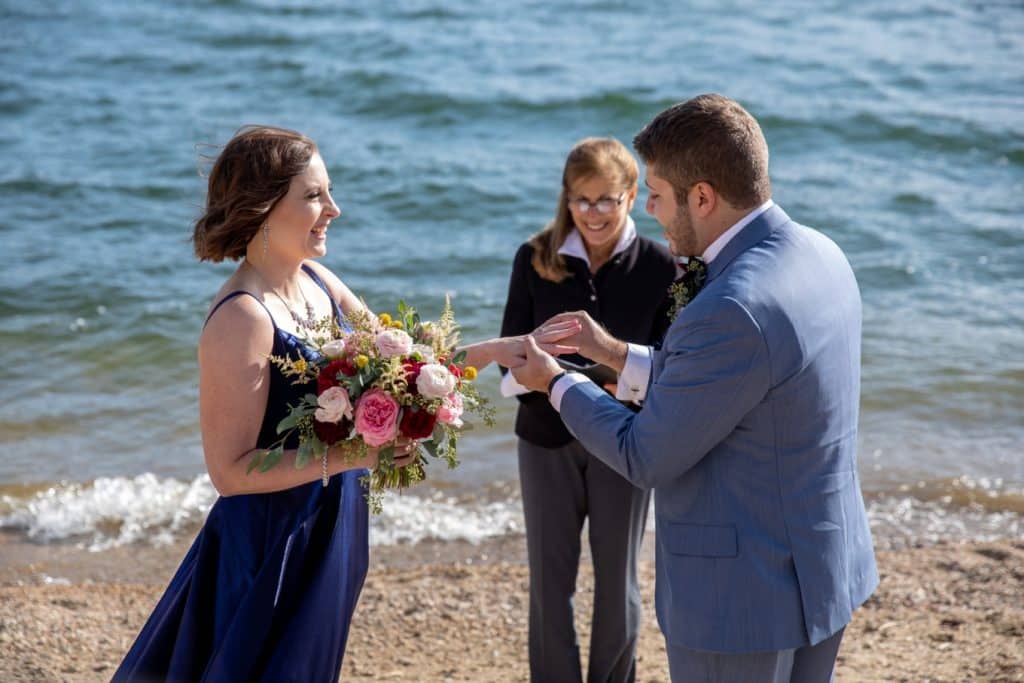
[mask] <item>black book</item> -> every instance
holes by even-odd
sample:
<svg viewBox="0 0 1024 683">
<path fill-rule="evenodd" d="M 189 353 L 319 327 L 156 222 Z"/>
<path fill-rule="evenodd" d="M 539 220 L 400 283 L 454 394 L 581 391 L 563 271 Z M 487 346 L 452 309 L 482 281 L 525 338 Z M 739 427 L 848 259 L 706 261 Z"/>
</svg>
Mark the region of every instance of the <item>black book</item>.
<svg viewBox="0 0 1024 683">
<path fill-rule="evenodd" d="M 598 363 L 578 364 L 562 358 L 556 358 L 557 363 L 565 370 L 581 373 L 600 386 L 617 383 L 618 379 L 618 375 L 611 367 Z"/>
</svg>

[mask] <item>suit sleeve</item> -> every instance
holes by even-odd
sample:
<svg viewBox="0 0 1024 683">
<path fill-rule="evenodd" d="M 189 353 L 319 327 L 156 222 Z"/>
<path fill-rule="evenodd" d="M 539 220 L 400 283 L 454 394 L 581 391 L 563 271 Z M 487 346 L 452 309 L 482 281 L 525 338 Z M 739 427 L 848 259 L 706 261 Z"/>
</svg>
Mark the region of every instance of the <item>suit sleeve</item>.
<svg viewBox="0 0 1024 683">
<path fill-rule="evenodd" d="M 769 357 L 761 330 L 745 308 L 732 299 L 720 299 L 706 316 L 673 327 L 661 351 L 665 361 L 655 376 L 641 411 L 634 414 L 593 384 L 583 383 L 570 387 L 561 400 L 561 416 L 567 427 L 589 451 L 639 488 L 652 488 L 681 476 L 699 462 L 716 444 L 721 443 L 764 397 L 770 386 Z"/>
</svg>

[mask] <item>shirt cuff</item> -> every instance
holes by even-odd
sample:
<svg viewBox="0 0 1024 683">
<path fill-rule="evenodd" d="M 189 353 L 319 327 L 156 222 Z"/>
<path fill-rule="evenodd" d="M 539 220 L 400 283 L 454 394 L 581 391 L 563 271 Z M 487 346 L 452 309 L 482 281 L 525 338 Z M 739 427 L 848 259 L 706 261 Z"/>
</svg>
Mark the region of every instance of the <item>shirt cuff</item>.
<svg viewBox="0 0 1024 683">
<path fill-rule="evenodd" d="M 556 411 L 560 411 L 560 405 L 563 397 L 567 390 L 576 384 L 583 382 L 590 382 L 591 380 L 580 373 L 573 372 L 569 372 L 555 382 L 551 390 L 549 400 Z"/>
<path fill-rule="evenodd" d="M 652 365 L 651 354 L 651 347 L 629 343 L 625 364 L 619 376 L 615 397 L 620 400 L 640 403 L 645 399 L 650 379 Z"/>
<path fill-rule="evenodd" d="M 506 372 L 503 376 L 500 385 L 500 392 L 503 397 L 511 397 L 531 392 L 531 390 L 518 383 L 511 372 Z"/>
</svg>

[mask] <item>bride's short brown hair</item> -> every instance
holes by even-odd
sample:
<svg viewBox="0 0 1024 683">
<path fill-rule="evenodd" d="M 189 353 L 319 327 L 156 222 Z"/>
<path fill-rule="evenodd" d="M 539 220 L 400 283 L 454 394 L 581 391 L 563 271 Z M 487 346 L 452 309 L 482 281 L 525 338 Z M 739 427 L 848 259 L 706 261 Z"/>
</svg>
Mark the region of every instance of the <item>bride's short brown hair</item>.
<svg viewBox="0 0 1024 683">
<path fill-rule="evenodd" d="M 226 259 L 237 260 L 244 257 L 249 243 L 265 222 L 268 214 L 287 192 L 292 178 L 305 170 L 318 148 L 313 140 L 293 130 L 267 126 L 246 126 L 238 130 L 216 158 L 209 173 L 207 197 L 203 213 L 195 222 L 192 240 L 195 253 L 199 259 L 220 262 Z"/>
</svg>

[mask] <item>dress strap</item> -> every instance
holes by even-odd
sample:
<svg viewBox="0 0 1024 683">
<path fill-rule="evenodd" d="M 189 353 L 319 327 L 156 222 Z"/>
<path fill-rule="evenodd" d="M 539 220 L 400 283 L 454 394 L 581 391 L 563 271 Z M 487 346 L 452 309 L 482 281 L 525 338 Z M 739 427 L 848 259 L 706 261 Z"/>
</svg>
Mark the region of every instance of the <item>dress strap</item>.
<svg viewBox="0 0 1024 683">
<path fill-rule="evenodd" d="M 212 317 L 223 304 L 236 297 L 242 295 L 246 295 L 250 296 L 262 306 L 270 318 L 271 322 L 276 332 L 278 329 L 273 317 L 266 305 L 260 299 L 250 292 L 243 290 L 236 290 L 229 293 L 216 304 L 210 312 L 204 323 L 204 329 Z"/>
<path fill-rule="evenodd" d="M 310 277 L 327 295 L 331 302 L 335 317 L 339 322 L 344 320 L 345 316 L 341 310 L 339 305 L 324 282 L 308 264 L 304 264 L 301 269 L 307 273 Z"/>
</svg>

